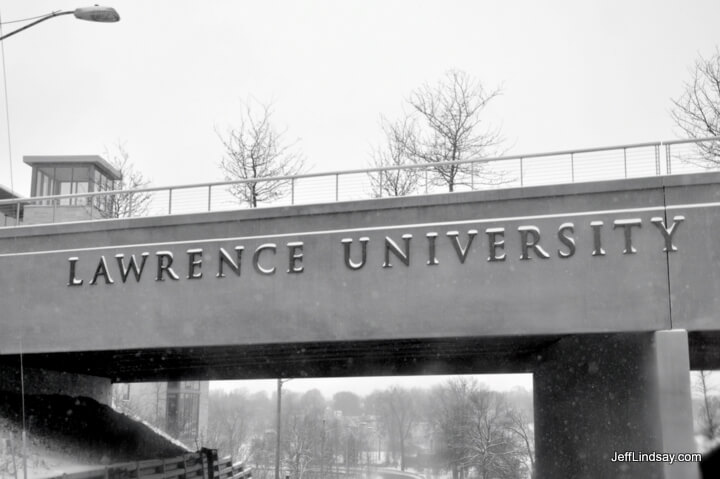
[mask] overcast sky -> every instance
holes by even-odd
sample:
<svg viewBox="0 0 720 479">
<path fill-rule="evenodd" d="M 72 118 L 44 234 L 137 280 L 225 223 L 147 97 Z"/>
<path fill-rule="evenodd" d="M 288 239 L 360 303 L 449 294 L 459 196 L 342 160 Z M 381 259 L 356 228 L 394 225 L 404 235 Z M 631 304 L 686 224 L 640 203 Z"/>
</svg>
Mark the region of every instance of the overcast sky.
<svg viewBox="0 0 720 479">
<path fill-rule="evenodd" d="M 512 152 L 533 152 L 670 139 L 676 137 L 669 115 L 670 99 L 679 95 L 697 54 L 709 55 L 720 40 L 716 21 L 720 16 L 719 1 L 442 1 L 161 1 L 107 0 L 122 16 L 118 24 L 94 24 L 65 16 L 45 22 L 3 42 L 7 72 L 14 187 L 19 193 L 29 194 L 29 167 L 22 164 L 22 155 L 55 154 L 100 154 L 105 146 L 123 140 L 136 166 L 159 185 L 223 180 L 217 165 L 223 152 L 215 131 L 237 123 L 240 102 L 250 97 L 274 102 L 277 123 L 296 139 L 315 172 L 366 166 L 369 152 L 379 138 L 379 115 L 395 118 L 400 112 L 403 99 L 424 82 L 436 82 L 450 67 L 465 70 L 490 88 L 501 85 L 504 93 L 488 111 L 488 120 L 500 123 Z M 3 0 L 0 9 L 4 21 L 85 5 L 70 2 Z M 6 117 L 0 114 L 0 184 L 10 186 Z M 4 25 L 5 32 L 19 25 Z"/>
<path fill-rule="evenodd" d="M 135 165 L 158 186 L 223 180 L 218 165 L 223 150 L 216 134 L 237 123 L 241 100 L 274 101 L 277 125 L 299 144 L 314 172 L 366 167 L 370 150 L 380 140 L 379 115 L 396 118 L 408 93 L 424 83 L 437 81 L 449 68 L 463 69 L 491 88 L 502 86 L 503 94 L 491 106 L 487 119 L 501 126 L 512 153 L 526 153 L 672 139 L 676 136 L 669 114 L 672 98 L 679 96 L 697 55 L 710 55 L 720 41 L 720 1 L 508 1 L 251 1 L 107 0 L 122 16 L 118 24 L 94 24 L 65 16 L 47 21 L 3 42 L 10 121 L 10 139 L 5 115 L 0 115 L 0 183 L 28 196 L 30 169 L 22 163 L 22 155 L 101 154 L 106 146 L 123 141 Z M 81 6 L 70 1 L 2 0 L 0 11 L 3 22 Z M 11 182 L 8 138 L 11 142 L 13 178 Z M 5 94 L 0 89 L 0 105 L 5 114 Z M 6 33 L 21 24 L 5 24 Z"/>
<path fill-rule="evenodd" d="M 364 397 L 376 390 L 386 390 L 393 386 L 408 388 L 431 388 L 449 380 L 450 376 L 434 376 L 428 375 L 420 377 L 371 377 L 351 378 L 293 379 L 283 385 L 283 390 L 305 392 L 314 389 L 320 390 L 327 399 L 331 398 L 336 392 L 349 391 Z M 481 375 L 475 376 L 479 382 L 491 389 L 496 390 L 508 391 L 518 387 L 528 390 L 532 390 L 532 374 L 507 374 L 505 375 Z M 245 389 L 251 392 L 264 391 L 270 394 L 276 390 L 277 386 L 276 380 L 251 380 L 246 381 L 212 381 L 210 387 L 212 389 L 222 389 L 228 391 L 239 389 Z"/>
</svg>

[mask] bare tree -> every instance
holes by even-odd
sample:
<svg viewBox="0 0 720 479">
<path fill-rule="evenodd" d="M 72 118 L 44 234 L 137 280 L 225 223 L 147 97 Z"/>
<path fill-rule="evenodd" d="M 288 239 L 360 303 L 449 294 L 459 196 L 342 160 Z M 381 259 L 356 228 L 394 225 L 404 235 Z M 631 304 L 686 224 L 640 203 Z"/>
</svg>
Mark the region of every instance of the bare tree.
<svg viewBox="0 0 720 479">
<path fill-rule="evenodd" d="M 720 48 L 716 47 L 714 54 L 709 58 L 699 57 L 690 73 L 691 77 L 689 81 L 685 83 L 683 93 L 679 98 L 674 100 L 671 115 L 676 124 L 689 139 L 697 139 L 720 136 Z M 703 167 L 712 167 L 720 163 L 720 141 L 711 141 L 698 144 L 700 151 L 699 159 L 695 160 L 685 158 L 685 160 Z"/>
<path fill-rule="evenodd" d="M 530 427 L 531 422 L 526 416 L 524 412 L 518 409 L 510 409 L 508 412 L 508 421 L 507 428 L 521 440 L 521 447 L 524 446 L 525 459 L 529 470 L 529 477 L 533 478 L 535 474 L 534 434 Z"/>
<path fill-rule="evenodd" d="M 474 468 L 481 479 L 514 479 L 521 476 L 524 465 L 524 453 L 520 446 L 519 437 L 510 431 L 509 410 L 506 399 L 501 393 L 491 391 L 483 389 L 476 389 L 469 398 L 473 408 L 466 451 L 465 463 Z"/>
<path fill-rule="evenodd" d="M 485 479 L 514 479 L 528 476 L 527 452 L 531 446 L 527 423 L 523 422 L 520 430 L 524 431 L 528 443 L 523 443 L 521 436 L 514 430 L 520 426 L 513 421 L 513 412 L 509 406 L 506 394 L 488 390 L 482 387 L 472 378 L 457 377 L 434 389 L 431 410 L 437 443 L 440 447 L 438 453 L 452 473 L 453 479 L 462 479 L 470 476 Z"/>
<path fill-rule="evenodd" d="M 467 462 L 470 431 L 472 420 L 472 404 L 471 397 L 478 388 L 476 380 L 461 377 L 451 379 L 446 383 L 433 389 L 433 409 L 432 414 L 435 433 L 438 438 L 437 444 L 441 447 L 438 453 L 451 471 L 453 479 L 462 479 L 466 477 L 469 466 Z"/>
<path fill-rule="evenodd" d="M 150 182 L 132 163 L 129 159 L 129 154 L 124 144 L 119 141 L 110 148 L 106 146 L 103 154 L 110 164 L 120 172 L 121 178 L 115 185 L 114 190 L 129 190 L 140 189 L 148 186 Z M 151 201 L 151 194 L 146 192 L 129 193 L 129 192 L 109 196 L 104 204 L 104 210 L 108 212 L 110 217 L 121 218 L 133 217 L 146 215 Z"/>
<path fill-rule="evenodd" d="M 320 420 L 315 415 L 309 414 L 298 414 L 293 416 L 288 425 L 287 432 L 284 438 L 285 463 L 291 472 L 291 477 L 299 479 L 303 479 L 306 472 L 313 462 L 316 456 L 314 449 L 318 442 L 321 432 Z"/>
<path fill-rule="evenodd" d="M 375 155 L 376 161 L 384 158 L 384 163 L 389 165 L 401 158 L 416 164 L 426 164 L 431 168 L 432 176 L 429 180 L 432 184 L 446 186 L 449 191 L 454 191 L 458 185 L 473 183 L 495 185 L 506 182 L 503 173 L 490 171 L 487 165 L 462 163 L 443 164 L 447 162 L 460 162 L 481 159 L 495 154 L 502 141 L 499 129 L 487 125 L 484 119 L 484 112 L 488 104 L 501 93 L 499 89 L 487 91 L 478 80 L 459 70 L 451 70 L 435 85 L 426 84 L 412 93 L 407 101 L 410 111 L 401 121 L 384 127 L 389 146 L 383 156 Z"/>
<path fill-rule="evenodd" d="M 390 413 L 392 427 L 396 428 L 396 434 L 399 441 L 400 461 L 400 467 L 403 472 L 406 466 L 406 442 L 411 436 L 412 428 L 417 418 L 414 405 L 413 396 L 410 391 L 394 386 L 387 392 L 387 403 Z"/>
<path fill-rule="evenodd" d="M 247 440 L 250 424 L 250 414 L 248 410 L 248 402 L 247 393 L 237 390 L 230 393 L 219 391 L 214 391 L 209 394 L 208 415 L 208 446 L 219 449 L 224 454 L 230 454 L 236 460 L 245 460 L 247 454 L 243 454 L 243 446 Z"/>
<path fill-rule="evenodd" d="M 398 452 L 400 463 L 400 469 L 404 471 L 407 466 L 406 462 L 407 444 L 411 436 L 412 429 L 419 419 L 414 398 L 415 393 L 394 385 L 388 390 L 373 394 L 368 402 L 372 403 L 372 407 L 381 418 L 381 424 L 388 439 L 387 444 L 392 452 Z"/>
<path fill-rule="evenodd" d="M 698 418 L 700 422 L 701 432 L 707 439 L 711 440 L 717 438 L 720 434 L 720 398 L 716 395 L 712 394 L 714 389 L 711 383 L 711 371 L 702 370 L 697 372 L 695 386 L 696 393 L 699 393 L 701 401 L 700 408 L 698 412 Z"/>
<path fill-rule="evenodd" d="M 386 141 L 385 145 L 376 149 L 372 154 L 372 167 L 384 169 L 370 174 L 371 185 L 374 197 L 392 196 L 393 197 L 410 195 L 417 190 L 420 179 L 420 168 L 402 168 L 412 163 L 404 147 L 405 139 L 408 138 L 414 128 L 414 123 L 408 118 L 396 124 L 392 124 L 383 118 L 382 125 Z"/>
<path fill-rule="evenodd" d="M 270 181 L 246 181 L 264 178 L 291 176 L 302 173 L 304 168 L 304 159 L 296 149 L 296 142 L 285 143 L 285 131 L 278 131 L 272 123 L 272 105 L 253 105 L 248 102 L 243 105 L 239 127 L 230 128 L 225 136 L 217 133 L 226 151 L 220 165 L 227 181 L 246 180 L 231 187 L 230 191 L 236 198 L 254 208 L 261 202 L 271 202 L 286 195 L 290 184 L 290 180 Z"/>
</svg>

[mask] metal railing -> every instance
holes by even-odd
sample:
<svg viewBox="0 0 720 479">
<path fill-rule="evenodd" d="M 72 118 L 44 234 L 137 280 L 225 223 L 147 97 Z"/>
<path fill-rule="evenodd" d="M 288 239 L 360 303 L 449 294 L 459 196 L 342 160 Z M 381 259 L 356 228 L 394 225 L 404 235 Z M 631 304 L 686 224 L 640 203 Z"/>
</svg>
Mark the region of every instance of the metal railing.
<svg viewBox="0 0 720 479">
<path fill-rule="evenodd" d="M 0 200 L 0 227 L 46 223 L 232 210 L 250 206 L 242 200 L 254 184 L 269 184 L 275 187 L 275 196 L 270 201 L 260 202 L 259 206 L 277 206 L 333 202 L 399 196 L 421 195 L 453 191 L 463 191 L 571 183 L 720 170 L 720 136 L 700 139 L 645 143 L 490 158 L 467 161 L 417 164 L 244 180 L 65 195 Z"/>
</svg>

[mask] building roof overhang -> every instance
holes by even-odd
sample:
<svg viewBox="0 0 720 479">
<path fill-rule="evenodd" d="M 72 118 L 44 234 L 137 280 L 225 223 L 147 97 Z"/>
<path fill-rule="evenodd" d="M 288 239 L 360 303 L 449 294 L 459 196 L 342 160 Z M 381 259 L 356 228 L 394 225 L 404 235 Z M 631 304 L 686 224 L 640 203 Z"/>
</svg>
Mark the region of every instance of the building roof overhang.
<svg viewBox="0 0 720 479">
<path fill-rule="evenodd" d="M 23 157 L 23 162 L 33 167 L 37 166 L 50 165 L 91 164 L 97 167 L 107 176 L 113 180 L 118 180 L 122 179 L 122 173 L 99 155 L 32 155 Z"/>
</svg>

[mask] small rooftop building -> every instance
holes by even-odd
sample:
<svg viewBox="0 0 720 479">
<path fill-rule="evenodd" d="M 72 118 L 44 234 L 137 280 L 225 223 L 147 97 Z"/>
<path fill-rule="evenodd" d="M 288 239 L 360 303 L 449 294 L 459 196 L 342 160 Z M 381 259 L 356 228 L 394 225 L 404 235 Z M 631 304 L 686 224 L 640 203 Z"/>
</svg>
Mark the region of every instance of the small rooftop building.
<svg viewBox="0 0 720 479">
<path fill-rule="evenodd" d="M 121 172 L 100 156 L 96 155 L 64 155 L 62 156 L 24 156 L 22 160 L 32 168 L 31 197 L 44 197 L 56 195 L 70 195 L 114 190 L 122 178 Z M 110 197 L 82 197 L 47 200 L 40 199 L 24 205 L 23 224 L 35 224 L 59 221 L 79 221 L 97 218 L 113 218 L 115 207 Z"/>
</svg>

